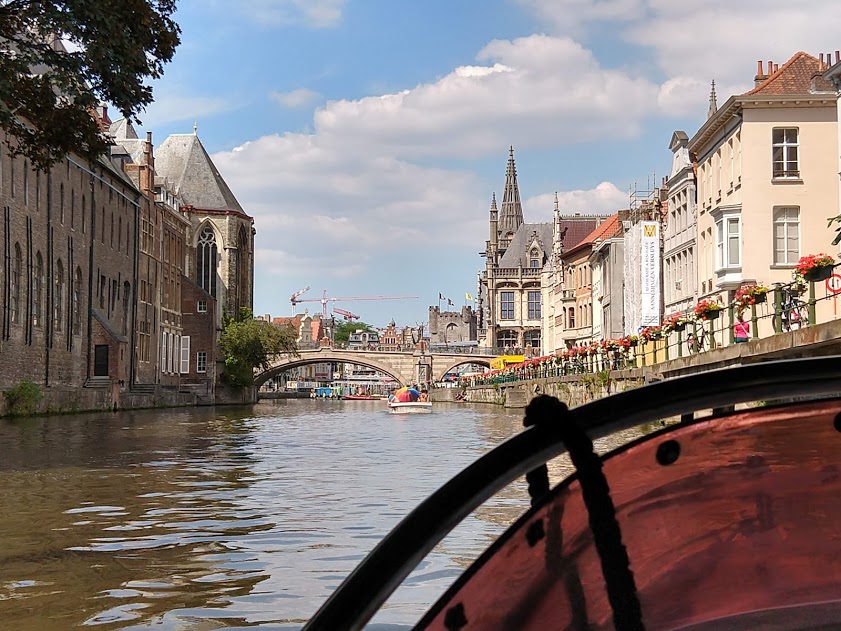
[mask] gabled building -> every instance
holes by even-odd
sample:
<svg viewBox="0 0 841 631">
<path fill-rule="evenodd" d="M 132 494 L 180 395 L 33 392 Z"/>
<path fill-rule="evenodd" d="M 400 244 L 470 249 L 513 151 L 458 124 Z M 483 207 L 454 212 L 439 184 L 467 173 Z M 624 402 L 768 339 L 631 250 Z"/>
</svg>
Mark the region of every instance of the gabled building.
<svg viewBox="0 0 841 631">
<path fill-rule="evenodd" d="M 624 335 L 624 309 L 623 305 L 624 285 L 624 231 L 622 222 L 628 215 L 628 211 L 622 211 L 611 216 L 596 228 L 584 241 L 591 241 L 591 249 L 589 264 L 592 270 L 592 339 L 597 340 L 620 338 Z"/>
<path fill-rule="evenodd" d="M 673 133 L 669 147 L 672 153 L 672 166 L 666 185 L 668 193 L 667 210 L 663 227 L 663 295 L 665 316 L 691 310 L 697 302 L 697 220 L 696 203 L 697 195 L 694 159 L 688 148 L 689 138 L 685 132 L 680 130 Z M 710 116 L 717 110 L 714 83 L 710 101 Z"/>
<path fill-rule="evenodd" d="M 496 348 L 503 352 L 525 353 L 529 355 L 541 355 L 543 347 L 543 269 L 550 260 L 557 238 L 569 248 L 575 245 L 599 223 L 595 217 L 561 217 L 558 212 L 554 223 L 524 223 L 513 151 L 510 147 L 501 207 L 497 208 L 496 196 L 492 196 L 489 224 L 489 239 L 482 254 L 485 258 L 485 271 L 479 276 L 478 301 L 478 338 L 480 347 Z"/>
<path fill-rule="evenodd" d="M 825 220 L 839 205 L 839 146 L 837 93 L 825 73 L 829 62 L 800 51 L 782 65 L 759 62 L 753 90 L 730 98 L 710 116 L 688 144 L 688 149 L 698 157 L 698 297 L 716 297 L 727 303 L 742 284 L 758 281 L 765 283 L 790 282 L 792 270 L 802 255 L 827 252 L 835 232 Z"/>
</svg>

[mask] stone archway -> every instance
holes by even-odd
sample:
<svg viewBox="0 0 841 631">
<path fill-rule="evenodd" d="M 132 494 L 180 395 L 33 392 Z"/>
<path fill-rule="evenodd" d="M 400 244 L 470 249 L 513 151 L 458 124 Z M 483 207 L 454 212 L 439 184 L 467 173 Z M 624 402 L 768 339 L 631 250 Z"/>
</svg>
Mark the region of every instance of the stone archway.
<svg viewBox="0 0 841 631">
<path fill-rule="evenodd" d="M 490 362 L 488 359 L 468 358 L 464 358 L 454 362 L 448 362 L 444 365 L 448 367 L 443 370 L 436 369 L 434 374 L 436 383 L 443 380 L 444 376 L 458 366 L 469 364 L 480 365 L 490 369 Z"/>
<path fill-rule="evenodd" d="M 407 379 L 394 367 L 385 364 L 362 356 L 348 356 L 340 353 L 332 354 L 314 352 L 297 358 L 293 357 L 282 360 L 275 366 L 255 377 L 254 385 L 258 388 L 268 380 L 287 370 L 308 365 L 331 363 L 347 363 L 372 369 L 382 373 L 393 379 L 401 386 L 406 385 Z"/>
</svg>

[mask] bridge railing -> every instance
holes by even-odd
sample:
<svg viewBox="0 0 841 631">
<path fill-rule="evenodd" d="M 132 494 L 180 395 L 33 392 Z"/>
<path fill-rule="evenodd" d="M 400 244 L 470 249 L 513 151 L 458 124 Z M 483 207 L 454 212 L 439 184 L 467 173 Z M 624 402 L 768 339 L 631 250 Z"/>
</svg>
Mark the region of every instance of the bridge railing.
<svg viewBox="0 0 841 631">
<path fill-rule="evenodd" d="M 381 345 L 373 345 L 361 348 L 334 344 L 325 347 L 319 341 L 298 341 L 298 350 L 317 350 L 324 348 L 337 351 L 378 352 L 386 353 L 391 352 L 412 353 L 418 350 L 414 344 Z M 425 351 L 429 353 L 443 353 L 459 355 L 473 355 L 494 356 L 506 354 L 524 354 L 524 350 L 520 348 L 467 347 L 456 344 L 431 344 Z M 533 349 L 526 349 L 526 356 L 532 356 L 537 352 Z"/>
</svg>

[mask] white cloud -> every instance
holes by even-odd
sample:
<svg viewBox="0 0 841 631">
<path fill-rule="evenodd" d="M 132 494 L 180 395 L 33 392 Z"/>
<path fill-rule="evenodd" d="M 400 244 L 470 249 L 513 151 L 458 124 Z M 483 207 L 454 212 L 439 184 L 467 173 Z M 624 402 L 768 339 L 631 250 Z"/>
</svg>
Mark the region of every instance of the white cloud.
<svg viewBox="0 0 841 631">
<path fill-rule="evenodd" d="M 536 35 L 510 41 L 494 40 L 477 53 L 476 64 L 460 66 L 438 80 L 395 93 L 325 103 L 314 115 L 313 132 L 264 136 L 213 158 L 246 210 L 256 216 L 262 270 L 280 276 L 301 276 L 303 270 L 338 278 L 362 275 L 394 273 L 402 261 L 428 261 L 432 271 L 454 252 L 465 252 L 479 266 L 474 254 L 487 233 L 488 184 L 469 171 L 431 167 L 437 158 L 469 158 L 498 154 L 503 166 L 508 143 L 515 142 L 520 149 L 582 143 L 597 139 L 634 137 L 645 118 L 657 109 L 658 85 L 645 79 L 600 66 L 591 52 L 570 39 Z M 614 211 L 620 207 L 616 188 L 606 182 L 592 191 L 571 191 L 562 195 L 565 211 L 574 212 Z M 551 218 L 551 203 L 545 208 Z"/>
<path fill-rule="evenodd" d="M 590 51 L 570 39 L 535 35 L 510 41 L 496 39 L 478 53 L 477 60 L 487 65 L 460 67 L 433 83 L 419 85 L 410 90 L 352 101 L 344 100 L 329 103 L 315 112 L 315 133 L 337 146 L 361 146 L 403 158 L 455 156 L 474 157 L 493 151 L 515 139 L 519 146 L 543 147 L 581 142 L 610 137 L 633 138 L 639 131 L 641 121 L 656 108 L 657 86 L 648 80 L 600 66 Z"/>
<path fill-rule="evenodd" d="M 298 108 L 305 107 L 317 101 L 320 97 L 319 93 L 307 88 L 300 88 L 287 92 L 281 92 L 275 91 L 270 94 L 271 100 L 284 107 L 289 108 Z"/>
<path fill-rule="evenodd" d="M 629 194 L 622 191 L 610 182 L 602 182 L 594 188 L 585 190 L 559 191 L 557 194 L 561 213 L 565 215 L 578 214 L 613 214 L 619 210 L 628 207 L 629 201 Z M 545 193 L 528 198 L 523 202 L 524 212 L 529 217 L 529 221 L 542 222 L 551 221 L 553 216 L 554 202 L 555 193 Z"/>
<path fill-rule="evenodd" d="M 543 20 L 554 33 L 580 32 L 587 24 L 611 24 L 624 41 L 634 47 L 650 49 L 666 79 L 661 88 L 658 100 L 667 113 L 681 115 L 692 113 L 701 118 L 706 112 L 710 82 L 714 78 L 718 85 L 719 105 L 730 96 L 751 89 L 758 60 L 773 61 L 780 65 L 801 49 L 816 56 L 838 48 L 837 0 L 810 0 L 804 3 L 793 3 L 789 0 L 710 0 L 700 3 L 665 0 L 517 0 Z"/>
<path fill-rule="evenodd" d="M 301 25 L 319 28 L 335 27 L 341 20 L 344 6 L 348 0 L 239 0 L 232 4 L 258 24 L 276 26 Z"/>
</svg>

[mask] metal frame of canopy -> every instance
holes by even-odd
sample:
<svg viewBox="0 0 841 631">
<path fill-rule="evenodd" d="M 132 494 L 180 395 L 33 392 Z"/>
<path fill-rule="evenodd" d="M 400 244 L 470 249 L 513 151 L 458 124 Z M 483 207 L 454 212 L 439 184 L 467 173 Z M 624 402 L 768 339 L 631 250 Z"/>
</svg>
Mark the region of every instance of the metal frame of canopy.
<svg viewBox="0 0 841 631">
<path fill-rule="evenodd" d="M 404 518 L 367 556 L 330 597 L 306 625 L 304 630 L 360 629 L 372 618 L 389 596 L 429 552 L 461 521 L 501 489 L 566 451 L 559 427 L 548 424 L 528 428 L 480 458 L 448 482 Z M 766 399 L 831 396 L 841 394 L 841 356 L 771 362 L 719 370 L 659 382 L 610 396 L 570 410 L 564 419 L 573 422 L 593 439 L 672 416 L 688 417 L 700 409 L 731 409 L 734 404 Z"/>
</svg>

